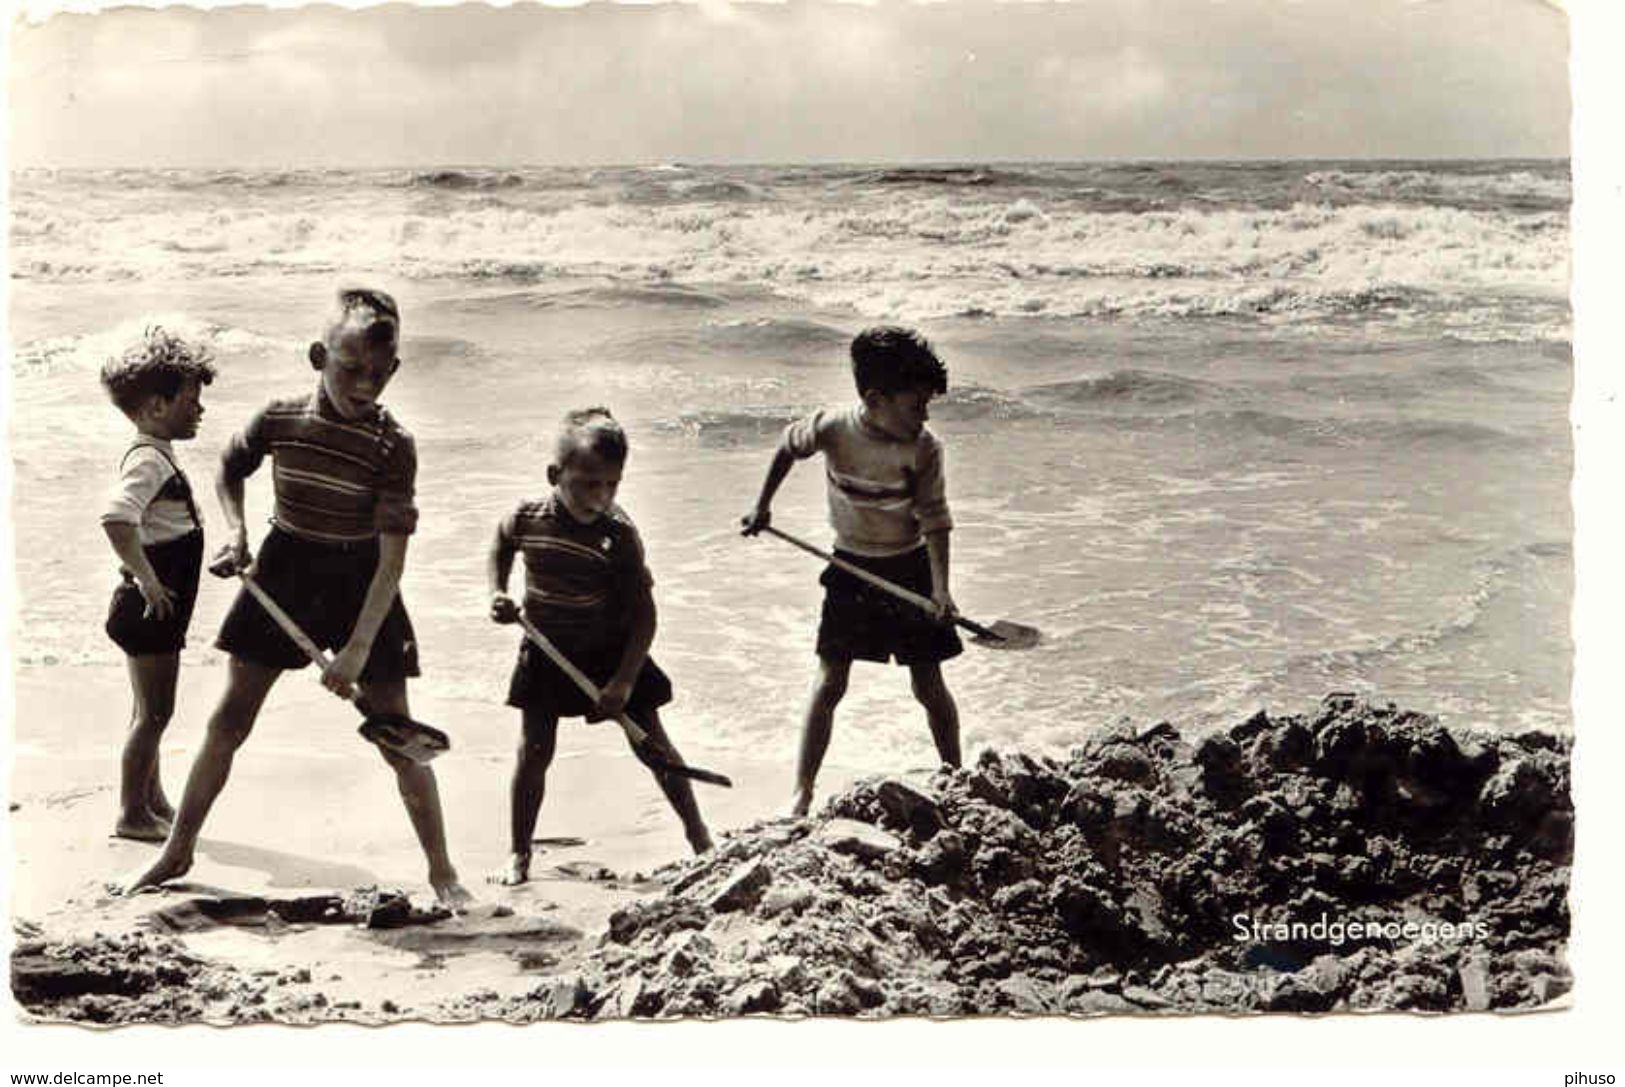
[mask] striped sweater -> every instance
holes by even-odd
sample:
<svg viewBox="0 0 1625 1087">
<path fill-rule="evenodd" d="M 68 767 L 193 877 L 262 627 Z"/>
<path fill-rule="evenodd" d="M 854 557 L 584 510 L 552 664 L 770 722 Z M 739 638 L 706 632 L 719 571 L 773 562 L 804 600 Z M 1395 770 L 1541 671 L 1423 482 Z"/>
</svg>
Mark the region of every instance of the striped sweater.
<svg viewBox="0 0 1625 1087">
<path fill-rule="evenodd" d="M 327 544 L 366 541 L 380 534 L 412 534 L 419 517 L 414 502 L 416 455 L 413 437 L 381 406 L 366 420 L 347 420 L 337 413 L 320 387 L 313 395 L 273 400 L 233 437 L 222 456 L 222 469 L 228 478 L 244 479 L 258 469 L 267 453 L 272 456 L 275 503 L 273 524 L 292 535 Z"/>
<path fill-rule="evenodd" d="M 820 411 L 787 426 L 780 447 L 798 459 L 824 453 L 829 514 L 839 550 L 877 558 L 900 554 L 922 545 L 922 534 L 953 527 L 946 499 L 942 444 L 928 428 L 913 440 L 898 440 L 864 421 L 860 406 L 838 411 Z"/>
<path fill-rule="evenodd" d="M 552 494 L 545 499 L 521 503 L 498 527 L 500 546 L 509 554 L 522 554 L 526 573 L 524 607 L 527 617 L 551 636 L 558 636 L 574 647 L 600 647 L 624 638 L 630 619 L 626 605 L 652 585 L 641 539 L 630 518 L 618 506 L 588 525 L 577 521 Z"/>
</svg>

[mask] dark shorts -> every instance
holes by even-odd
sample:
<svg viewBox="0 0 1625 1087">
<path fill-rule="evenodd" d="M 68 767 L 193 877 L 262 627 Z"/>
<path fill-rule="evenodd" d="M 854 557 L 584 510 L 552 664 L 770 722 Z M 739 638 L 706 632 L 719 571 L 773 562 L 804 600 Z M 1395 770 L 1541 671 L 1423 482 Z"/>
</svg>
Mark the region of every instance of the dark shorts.
<svg viewBox="0 0 1625 1087">
<path fill-rule="evenodd" d="M 558 717 L 585 717 L 590 721 L 603 719 L 592 713 L 593 703 L 546 655 L 527 640 L 521 644 L 518 658 L 510 680 L 507 704 L 523 710 L 534 711 Z M 670 702 L 673 697 L 671 681 L 651 656 L 646 659 L 634 684 L 626 709 L 633 719 L 647 720 L 646 713 Z M 559 649 L 600 688 L 612 677 L 620 663 L 622 648 L 619 644 L 586 653 L 562 643 Z"/>
<path fill-rule="evenodd" d="M 827 566 L 819 581 L 826 588 L 817 642 L 817 654 L 825 659 L 886 662 L 894 657 L 901 666 L 945 661 L 962 652 L 962 645 L 953 627 L 937 623 L 922 609 L 869 584 L 832 564 Z M 901 555 L 875 558 L 837 551 L 836 556 L 924 597 L 931 597 L 932 583 L 928 550 L 923 546 Z"/>
<path fill-rule="evenodd" d="M 379 558 L 377 539 L 354 544 L 329 544 L 299 538 L 273 527 L 262 543 L 255 566 L 255 580 L 315 643 L 330 650 L 340 650 L 349 638 L 362 607 Z M 215 642 L 218 648 L 241 660 L 281 669 L 299 669 L 310 663 L 307 657 L 245 589 L 240 589 Z M 376 634 L 373 647 L 359 678 L 362 683 L 403 679 L 420 675 L 415 635 L 402 600 L 398 593 Z"/>
<path fill-rule="evenodd" d="M 145 552 L 160 582 L 175 594 L 173 614 L 162 620 L 145 617 L 145 601 L 133 578 L 126 572 L 122 583 L 114 590 L 104 628 L 111 639 L 129 656 L 159 655 L 179 652 L 183 648 L 196 601 L 203 550 L 203 532 L 195 531 L 174 540 L 145 547 Z"/>
</svg>

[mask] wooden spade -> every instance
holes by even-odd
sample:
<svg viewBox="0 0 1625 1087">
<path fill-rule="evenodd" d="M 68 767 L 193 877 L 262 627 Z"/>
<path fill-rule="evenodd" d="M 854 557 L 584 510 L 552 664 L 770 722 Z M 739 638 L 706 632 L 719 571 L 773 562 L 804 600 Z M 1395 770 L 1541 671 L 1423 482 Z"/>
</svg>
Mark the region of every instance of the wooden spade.
<svg viewBox="0 0 1625 1087">
<path fill-rule="evenodd" d="M 639 759 L 652 769 L 724 787 L 732 787 L 731 779 L 719 773 L 687 765 L 673 757 L 673 753 L 660 747 L 636 721 L 623 711 L 614 717 L 627 737 Z M 576 666 L 524 615 L 520 614 L 517 620 L 527 638 L 570 678 L 587 697 L 596 701 L 600 689 Z"/>
<path fill-rule="evenodd" d="M 760 531 L 775 537 L 825 561 L 874 586 L 933 615 L 937 610 L 934 602 L 928 598 L 896 584 L 865 569 L 771 526 L 763 526 Z M 1041 632 L 1034 627 L 1001 619 L 987 627 L 965 617 L 956 615 L 952 620 L 956 625 L 974 633 L 973 644 L 999 649 L 1022 650 L 1031 648 L 1041 641 Z"/>
<path fill-rule="evenodd" d="M 420 764 L 426 764 L 450 748 L 449 738 L 443 731 L 401 714 L 377 712 L 367 703 L 365 696 L 357 693 L 350 699 L 365 718 L 358 730 L 363 737 L 381 748 Z M 217 563 L 209 568 L 219 576 L 230 576 L 234 571 L 243 584 L 289 638 L 297 644 L 317 667 L 325 672 L 332 660 L 325 651 L 306 635 L 272 597 L 245 570 L 233 570 L 230 566 Z"/>
</svg>

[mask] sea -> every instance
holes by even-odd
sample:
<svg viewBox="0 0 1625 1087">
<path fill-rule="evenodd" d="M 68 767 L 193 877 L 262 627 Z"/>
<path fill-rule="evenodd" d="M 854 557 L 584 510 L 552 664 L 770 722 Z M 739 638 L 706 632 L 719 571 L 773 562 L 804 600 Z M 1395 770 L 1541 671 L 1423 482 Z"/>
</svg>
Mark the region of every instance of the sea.
<svg viewBox="0 0 1625 1087">
<path fill-rule="evenodd" d="M 352 170 L 19 170 L 11 175 L 11 421 L 17 668 L 51 670 L 68 686 L 85 670 L 123 667 L 100 627 L 116 566 L 97 524 L 130 428 L 97 387 L 100 363 L 153 324 L 206 341 L 219 364 L 200 436 L 177 451 L 203 492 L 227 439 L 266 399 L 315 387 L 306 354 L 338 285 L 367 282 L 394 291 L 404 310 L 403 366 L 383 399 L 418 439 L 420 520 L 402 584 L 425 664 L 416 688 L 457 706 L 439 725 L 456 737 L 512 737 L 514 711 L 502 705 L 517 634 L 486 619 L 485 557 L 497 523 L 521 499 L 542 495 L 555 420 L 570 407 L 607 404 L 628 428 L 632 452 L 619 499 L 644 536 L 660 615 L 654 652 L 678 690 L 665 719 L 686 750 L 791 759 L 814 666 L 819 562 L 780 542 L 738 534 L 785 424 L 817 408 L 854 402 L 846 349 L 856 331 L 882 321 L 919 327 L 949 365 L 949 392 L 930 409 L 947 454 L 954 596 L 967 616 L 1035 625 L 1044 640 L 1025 652 L 968 646 L 944 671 L 960 705 L 967 751 L 994 745 L 1056 755 L 1109 727 L 1170 721 L 1192 736 L 1255 713 L 1301 713 L 1341 690 L 1483 730 L 1564 732 L 1571 724 L 1570 164 L 1544 160 L 565 167 Z M 930 765 L 932 745 L 903 668 L 861 664 L 837 719 L 830 762 L 882 771 Z M 827 545 L 822 470 L 809 462 L 792 473 L 774 507 L 776 526 Z M 206 579 L 184 667 L 222 670 L 213 639 L 232 587 Z M 256 536 L 270 514 L 269 472 L 248 481 Z M 201 729 L 202 705 L 180 707 L 180 729 Z"/>
</svg>

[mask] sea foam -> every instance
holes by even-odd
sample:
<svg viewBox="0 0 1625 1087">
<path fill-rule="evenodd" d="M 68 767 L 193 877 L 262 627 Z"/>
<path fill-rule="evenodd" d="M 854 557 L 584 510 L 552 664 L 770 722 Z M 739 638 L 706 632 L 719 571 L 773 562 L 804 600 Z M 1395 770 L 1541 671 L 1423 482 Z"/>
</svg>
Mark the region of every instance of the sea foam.
<svg viewBox="0 0 1625 1087">
<path fill-rule="evenodd" d="M 251 185 L 239 174 L 201 186 L 189 176 L 185 199 L 172 186 L 124 200 L 85 180 L 55 186 L 31 175 L 20 187 L 13 222 L 13 276 L 58 281 L 335 273 L 534 282 L 594 277 L 631 285 L 740 285 L 872 316 L 1233 316 L 1279 320 L 1445 313 L 1467 302 L 1491 305 L 1507 333 L 1524 325 L 1499 306 L 1503 298 L 1563 305 L 1570 270 L 1565 178 L 1516 170 L 1489 175 L 1406 171 L 1311 171 L 1289 189 L 1300 197 L 1278 206 L 1238 200 L 1176 174 L 1144 175 L 1132 193 L 1073 187 L 1015 170 L 897 170 L 825 177 L 822 185 L 753 175 L 748 179 L 676 169 L 545 177 L 521 171 L 434 171 L 372 187 L 338 188 L 313 202 L 309 183 Z M 1565 334 L 1566 321 L 1542 312 L 1534 339 Z"/>
</svg>

